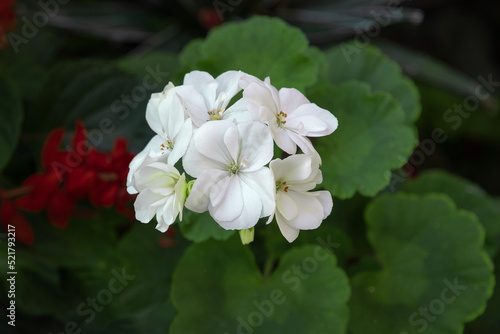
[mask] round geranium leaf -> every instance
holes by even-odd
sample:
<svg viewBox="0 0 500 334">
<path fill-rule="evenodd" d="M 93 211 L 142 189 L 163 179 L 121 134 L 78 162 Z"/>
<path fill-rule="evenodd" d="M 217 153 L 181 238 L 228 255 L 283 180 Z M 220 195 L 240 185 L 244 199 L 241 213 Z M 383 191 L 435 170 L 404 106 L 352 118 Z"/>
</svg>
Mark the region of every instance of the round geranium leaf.
<svg viewBox="0 0 500 334">
<path fill-rule="evenodd" d="M 242 23 L 230 23 L 213 30 L 203 42 L 197 41 L 189 45 L 180 57 L 184 72 L 197 69 L 206 71 L 215 76 L 227 70 L 240 70 L 263 79 L 269 76 L 273 85 L 277 87 L 293 87 L 301 90 L 316 83 L 318 72 L 318 66 L 313 56 L 309 55 L 307 38 L 299 29 L 291 27 L 281 20 L 276 18 L 262 17 L 256 16 Z"/>
<path fill-rule="evenodd" d="M 494 199 L 489 197 L 484 190 L 477 185 L 465 179 L 455 176 L 443 171 L 436 170 L 424 173 L 416 179 L 406 184 L 404 190 L 414 193 L 421 194 L 436 192 L 444 193 L 454 201 L 458 208 L 467 210 L 473 212 L 477 217 L 484 228 L 486 233 L 485 244 L 486 249 L 491 256 L 495 255 L 498 249 L 500 242 L 500 206 L 496 203 Z"/>
<path fill-rule="evenodd" d="M 345 333 L 348 314 L 346 304 L 350 294 L 347 278 L 343 271 L 337 267 L 335 256 L 319 246 L 308 246 L 292 249 L 284 255 L 275 271 L 268 277 L 263 276 L 256 265 L 254 257 L 247 247 L 242 245 L 237 237 L 224 242 L 209 241 L 204 243 L 193 244 L 186 252 L 174 274 L 172 292 L 173 302 L 179 312 L 171 328 L 171 333 L 255 333 Z"/>
<path fill-rule="evenodd" d="M 405 113 L 405 118 L 408 123 L 413 123 L 418 119 L 421 109 L 418 90 L 411 80 L 403 76 L 401 69 L 398 64 L 386 56 L 377 48 L 373 46 L 368 46 L 361 48 L 357 47 L 355 43 L 342 43 L 341 45 L 331 49 L 326 52 L 326 58 L 329 64 L 327 75 L 328 79 L 334 84 L 339 84 L 346 81 L 352 80 L 356 80 L 368 83 L 374 92 L 388 92 L 399 102 Z"/>
<path fill-rule="evenodd" d="M 483 248 L 484 231 L 481 225 L 473 214 L 458 209 L 450 198 L 442 194 L 430 194 L 422 196 L 401 193 L 384 195 L 372 202 L 365 212 L 368 237 L 383 269 L 358 273 L 352 280 L 353 296 L 350 303 L 351 317 L 350 328 L 354 334 L 360 333 L 367 334 L 391 333 L 406 334 L 427 333 L 431 334 L 462 333 L 464 323 L 472 320 L 483 312 L 487 300 L 492 294 L 494 284 L 493 265 Z"/>
<path fill-rule="evenodd" d="M 370 88 L 365 84 L 357 82 L 351 82 L 337 86 L 326 84 L 316 88 L 307 95 L 311 101 L 332 112 L 338 119 L 339 125 L 337 130 L 329 136 L 315 139 L 314 143 L 323 160 L 324 185 L 333 195 L 343 199 L 352 197 L 356 191 L 366 196 L 373 196 L 389 184 L 391 176 L 391 170 L 401 167 L 408 159 L 416 143 L 414 131 L 405 122 L 405 115 L 399 104 L 387 93 L 370 93 Z"/>
</svg>

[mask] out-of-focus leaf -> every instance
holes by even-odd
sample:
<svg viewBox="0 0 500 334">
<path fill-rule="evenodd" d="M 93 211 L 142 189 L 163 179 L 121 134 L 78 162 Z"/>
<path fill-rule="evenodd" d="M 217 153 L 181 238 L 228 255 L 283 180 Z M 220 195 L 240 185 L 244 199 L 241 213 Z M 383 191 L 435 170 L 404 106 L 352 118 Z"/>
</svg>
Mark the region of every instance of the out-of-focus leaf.
<svg viewBox="0 0 500 334">
<path fill-rule="evenodd" d="M 158 67 L 159 70 L 163 72 L 167 72 L 169 78 L 178 68 L 178 62 L 176 54 L 159 51 L 154 51 L 144 55 L 138 56 L 127 56 L 118 60 L 118 67 L 125 71 L 135 75 L 139 78 L 144 78 L 149 75 L 149 71 L 154 70 Z M 162 91 L 163 87 L 158 87 L 158 91 Z"/>
<path fill-rule="evenodd" d="M 430 194 L 422 196 L 401 193 L 381 196 L 373 201 L 368 207 L 365 213 L 368 229 L 368 237 L 382 266 L 382 270 L 362 272 L 352 278 L 353 296 L 350 302 L 351 317 L 350 328 L 354 334 L 405 333 L 415 334 L 425 332 L 430 334 L 461 333 L 465 322 L 471 321 L 483 312 L 487 300 L 492 294 L 494 285 L 493 266 L 484 249 L 484 231 L 474 214 L 464 211 L 458 210 L 451 199 L 444 195 Z"/>
<path fill-rule="evenodd" d="M 469 181 L 442 171 L 435 171 L 427 172 L 421 175 L 417 179 L 406 184 L 404 190 L 410 192 L 420 194 L 433 193 L 444 193 L 454 201 L 458 208 L 470 211 L 476 215 L 486 232 L 485 245 L 487 251 L 493 257 L 496 253 L 500 244 L 500 207 L 496 201 L 491 198 L 477 185 Z"/>
<path fill-rule="evenodd" d="M 41 137 L 56 127 L 61 126 L 67 129 L 73 129 L 76 120 L 82 119 L 87 127 L 90 144 L 110 150 L 114 139 L 118 136 L 123 136 L 129 139 L 133 151 L 141 151 L 153 134 L 145 120 L 145 109 L 151 93 L 162 90 L 169 80 L 171 70 L 163 69 L 159 66 L 146 68 L 141 81 L 132 75 L 120 70 L 113 65 L 103 62 L 87 60 L 73 63 L 63 63 L 56 67 L 52 72 L 36 103 L 30 108 L 28 116 L 27 131 L 32 134 L 37 134 Z"/>
<path fill-rule="evenodd" d="M 232 236 L 235 231 L 233 230 L 225 230 L 211 217 L 208 211 L 200 214 L 188 211 L 184 213 L 183 222 L 179 222 L 180 228 L 185 238 L 195 242 L 201 242 L 209 239 L 222 240 L 226 240 Z"/>
<path fill-rule="evenodd" d="M 391 58 L 398 62 L 406 73 L 416 80 L 465 97 L 476 95 L 476 89 L 480 86 L 477 80 L 429 56 L 423 54 L 403 47 L 393 43 L 385 42 L 374 42 L 378 47 Z M 495 110 L 498 106 L 498 102 L 492 95 L 481 101 L 484 107 Z"/>
</svg>

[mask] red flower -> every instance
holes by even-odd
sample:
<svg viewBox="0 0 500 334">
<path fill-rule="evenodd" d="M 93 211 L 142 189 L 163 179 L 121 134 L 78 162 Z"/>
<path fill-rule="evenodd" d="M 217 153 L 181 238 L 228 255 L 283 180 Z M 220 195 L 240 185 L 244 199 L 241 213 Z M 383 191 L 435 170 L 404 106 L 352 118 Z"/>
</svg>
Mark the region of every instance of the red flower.
<svg viewBox="0 0 500 334">
<path fill-rule="evenodd" d="M 41 159 L 44 172 L 35 174 L 25 180 L 22 186 L 31 187 L 31 192 L 27 195 L 17 199 L 14 203 L 17 207 L 24 210 L 37 212 L 47 209 L 50 221 L 57 227 L 65 227 L 68 223 L 78 198 L 65 189 L 65 182 L 68 176 L 83 162 L 87 149 L 86 145 L 85 132 L 83 125 L 79 121 L 73 140 L 72 151 L 63 151 L 59 149 L 65 132 L 63 129 L 57 129 L 51 132 L 43 148 Z"/>
<path fill-rule="evenodd" d="M 66 227 L 74 211 L 78 200 L 88 198 L 97 207 L 110 207 L 115 205 L 119 212 L 133 219 L 133 213 L 126 205 L 131 202 L 132 198 L 126 191 L 126 180 L 128 172 L 128 166 L 134 155 L 129 153 L 127 141 L 122 138 L 116 140 L 113 150 L 110 154 L 103 153 L 94 148 L 90 149 L 87 140 L 85 127 L 82 122 L 77 122 L 76 129 L 71 146 L 64 150 L 60 149 L 65 131 L 59 128 L 51 132 L 43 147 L 41 157 L 43 172 L 32 175 L 25 180 L 21 188 L 15 193 L 22 196 L 13 201 L 13 205 L 5 207 L 11 220 L 24 218 L 12 212 L 15 208 L 35 212 L 46 210 L 50 221 L 54 226 L 62 228 Z"/>
<path fill-rule="evenodd" d="M 208 30 L 220 25 L 222 23 L 223 17 L 222 18 L 223 13 L 218 8 L 217 10 L 213 8 L 205 7 L 206 8 L 201 8 L 198 12 L 197 16 L 199 24 Z"/>
<path fill-rule="evenodd" d="M 119 192 L 120 188 L 124 189 L 124 185 L 127 177 L 129 164 L 134 155 L 128 152 L 128 145 L 125 139 L 121 138 L 115 141 L 113 150 L 109 156 L 94 149 L 89 153 L 87 168 L 95 170 L 95 181 L 94 186 L 90 193 L 90 201 L 96 206 L 102 206 L 109 207 L 118 203 L 120 199 Z M 121 195 L 122 199 L 125 199 L 122 193 Z"/>
<path fill-rule="evenodd" d="M 0 49 L 4 47 L 7 43 L 7 39 L 6 35 L 9 30 L 14 26 L 16 22 L 15 17 L 15 13 L 12 8 L 14 4 L 15 0 L 3 0 L 0 4 Z"/>
<path fill-rule="evenodd" d="M 6 231 L 10 230 L 8 225 L 14 226 L 15 235 L 16 239 L 28 245 L 32 245 L 34 240 L 34 236 L 33 229 L 22 214 L 16 210 L 16 209 L 9 199 L 0 192 L 0 199 L 1 203 L 0 212 L 0 218 L 2 225 Z"/>
</svg>

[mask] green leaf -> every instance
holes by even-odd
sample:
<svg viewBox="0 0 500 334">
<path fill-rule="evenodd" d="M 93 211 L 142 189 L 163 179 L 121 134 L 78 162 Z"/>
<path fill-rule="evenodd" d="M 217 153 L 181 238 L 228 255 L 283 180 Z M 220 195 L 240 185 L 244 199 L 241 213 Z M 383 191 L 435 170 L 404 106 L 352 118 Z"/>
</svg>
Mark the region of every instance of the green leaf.
<svg viewBox="0 0 500 334">
<path fill-rule="evenodd" d="M 17 54 L 11 49 L 1 51 L 0 56 L 0 75 L 8 78 L 9 80 L 27 100 L 32 99 L 37 96 L 47 75 L 47 71 L 43 64 L 40 64 L 39 58 L 31 54 L 31 52 L 22 52 Z"/>
<path fill-rule="evenodd" d="M 15 149 L 20 135 L 23 116 L 23 110 L 20 98 L 17 93 L 7 81 L 2 77 L 0 77 L 0 154 L 0 172 L 3 170 L 9 161 Z"/>
<path fill-rule="evenodd" d="M 226 240 L 234 234 L 235 230 L 225 230 L 218 224 L 213 219 L 208 212 L 199 214 L 192 212 L 186 210 L 184 217 L 182 222 L 179 222 L 180 228 L 182 233 L 186 239 L 196 242 L 202 242 L 212 238 L 216 240 Z"/>
<path fill-rule="evenodd" d="M 129 56 L 123 57 L 118 60 L 118 67 L 125 71 L 135 75 L 139 78 L 151 77 L 148 70 L 154 69 L 158 66 L 160 71 L 168 73 L 169 78 L 179 66 L 176 54 L 160 51 L 155 51 L 139 56 Z M 157 91 L 160 91 L 164 88 L 157 84 Z"/>
<path fill-rule="evenodd" d="M 284 255 L 274 273 L 269 277 L 263 277 L 257 268 L 252 254 L 246 246 L 242 246 L 239 238 L 235 237 L 225 242 L 211 241 L 192 245 L 186 252 L 175 272 L 172 290 L 173 301 L 179 312 L 171 328 L 171 333 L 246 333 L 345 333 L 348 314 L 346 304 L 350 293 L 347 279 L 343 271 L 336 266 L 336 260 L 334 256 L 318 246 L 307 246 L 293 249 Z"/>
<path fill-rule="evenodd" d="M 382 270 L 359 273 L 352 280 L 353 295 L 350 302 L 351 316 L 350 328 L 354 334 L 386 333 L 413 334 L 425 332 L 429 334 L 462 333 L 464 323 L 470 321 L 483 312 L 487 300 L 492 294 L 494 283 L 493 266 L 487 254 L 483 249 L 484 231 L 475 216 L 468 212 L 457 209 L 452 200 L 442 194 L 430 194 L 422 196 L 401 193 L 384 195 L 374 200 L 368 207 L 365 213 L 368 228 L 367 235 L 382 266 Z"/>
<path fill-rule="evenodd" d="M 352 197 L 357 191 L 366 196 L 373 196 L 389 184 L 391 176 L 391 169 L 399 168 L 406 162 L 411 153 L 416 142 L 415 135 L 411 127 L 405 124 L 405 115 L 398 103 L 387 93 L 381 93 L 371 94 L 368 85 L 357 82 L 350 82 L 339 86 L 325 85 L 318 87 L 308 95 L 311 101 L 332 112 L 337 118 L 339 122 L 339 127 L 332 135 L 316 139 L 314 143 L 323 160 L 324 185 L 333 195 L 343 199 Z"/>
<path fill-rule="evenodd" d="M 406 184 L 404 190 L 410 192 L 420 194 L 424 194 L 433 192 L 446 194 L 454 201 L 458 208 L 470 211 L 476 215 L 486 232 L 485 247 L 490 255 L 494 256 L 497 251 L 500 244 L 500 208 L 494 199 L 490 198 L 479 186 L 467 180 L 447 173 L 443 171 L 429 171 L 424 173 L 417 179 Z"/>
<path fill-rule="evenodd" d="M 465 329 L 465 333 L 472 334 L 485 334 L 496 333 L 500 327 L 500 318 L 498 315 L 498 311 L 500 308 L 500 286 L 497 282 L 494 292 L 492 296 L 488 301 L 488 303 L 485 312 L 471 323 L 466 324 Z M 497 255 L 494 262 L 495 268 L 495 277 L 498 278 L 500 277 L 500 256 Z"/>
<path fill-rule="evenodd" d="M 144 224 L 136 223 L 125 237 L 120 241 L 117 251 L 121 259 L 120 267 L 126 268 L 126 272 L 135 278 L 130 280 L 122 292 L 116 295 L 117 302 L 113 304 L 115 319 L 123 319 L 129 321 L 140 333 L 165 333 L 172 322 L 176 312 L 170 301 L 170 286 L 174 269 L 186 249 L 187 242 L 181 238 L 173 238 L 156 230 L 153 224 Z M 170 247 L 162 247 L 162 242 L 164 238 L 171 239 Z"/>
<path fill-rule="evenodd" d="M 295 247 L 313 244 L 318 244 L 327 249 L 335 255 L 338 261 L 339 265 L 343 266 L 351 255 L 353 250 L 352 242 L 348 235 L 341 229 L 338 226 L 332 217 L 337 214 L 337 201 L 334 205 L 334 210 L 330 216 L 322 222 L 321 226 L 313 230 L 305 230 L 301 231 L 297 239 L 290 243 L 285 239 L 279 230 L 277 223 L 275 221 L 268 225 L 264 225 L 257 229 L 261 236 L 265 239 L 265 243 L 267 250 L 277 258 L 281 257 L 286 252 Z"/>
<path fill-rule="evenodd" d="M 211 75 L 216 76 L 228 70 L 240 70 L 263 79 L 269 76 L 273 85 L 278 88 L 285 87 L 292 87 L 302 90 L 306 87 L 312 85 L 316 82 L 318 74 L 318 65 L 308 51 L 308 42 L 305 36 L 299 29 L 289 26 L 279 19 L 255 16 L 242 23 L 229 23 L 213 30 L 203 42 L 197 40 L 188 46 L 180 56 L 181 62 L 184 66 L 184 71 L 199 70 L 208 71 Z"/>
<path fill-rule="evenodd" d="M 334 84 L 339 84 L 351 80 L 356 80 L 368 83 L 374 92 L 388 92 L 399 102 L 405 112 L 405 118 L 408 123 L 413 123 L 418 119 L 421 109 L 418 90 L 412 81 L 404 76 L 398 64 L 383 54 L 378 48 L 371 46 L 360 48 L 353 43 L 344 43 L 339 46 L 331 49 L 326 52 L 326 58 L 329 64 L 327 75 L 328 79 Z"/>
</svg>

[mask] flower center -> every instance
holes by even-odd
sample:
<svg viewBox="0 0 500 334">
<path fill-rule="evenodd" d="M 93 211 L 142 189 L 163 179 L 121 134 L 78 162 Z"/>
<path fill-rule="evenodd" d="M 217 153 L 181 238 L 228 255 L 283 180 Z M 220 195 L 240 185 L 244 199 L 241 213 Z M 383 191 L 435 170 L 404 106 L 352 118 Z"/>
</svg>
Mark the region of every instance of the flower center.
<svg viewBox="0 0 500 334">
<path fill-rule="evenodd" d="M 280 127 L 285 124 L 286 124 L 286 120 L 287 114 L 282 111 L 280 111 L 277 115 L 277 121 L 278 127 Z"/>
<path fill-rule="evenodd" d="M 222 115 L 225 110 L 224 109 L 220 110 L 213 109 L 213 110 L 207 112 L 210 117 L 208 121 L 220 120 L 222 119 Z"/>
<path fill-rule="evenodd" d="M 160 145 L 160 150 L 163 152 L 160 154 L 164 154 L 166 149 L 167 150 L 169 151 L 173 150 L 173 144 L 171 140 L 167 140 L 166 142 Z"/>
<path fill-rule="evenodd" d="M 239 173 L 240 169 L 245 167 L 247 160 L 245 159 L 244 158 L 240 164 L 237 164 L 234 160 L 230 166 L 228 166 L 228 171 L 229 171 L 231 175 L 235 175 Z"/>
<path fill-rule="evenodd" d="M 277 181 L 276 184 L 276 190 L 278 191 L 283 190 L 284 192 L 288 192 L 288 190 L 289 186 L 288 186 L 286 181 Z"/>
</svg>

